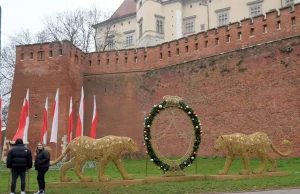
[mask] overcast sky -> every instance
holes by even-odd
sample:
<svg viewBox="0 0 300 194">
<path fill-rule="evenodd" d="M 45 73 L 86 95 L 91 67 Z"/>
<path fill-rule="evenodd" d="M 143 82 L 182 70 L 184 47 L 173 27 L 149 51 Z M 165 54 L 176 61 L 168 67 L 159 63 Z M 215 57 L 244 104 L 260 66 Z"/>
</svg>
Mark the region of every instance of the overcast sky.
<svg viewBox="0 0 300 194">
<path fill-rule="evenodd" d="M 0 5 L 2 8 L 2 32 L 1 36 L 2 42 L 2 48 L 8 41 L 8 36 L 12 35 L 22 29 L 29 29 L 33 33 L 38 32 L 42 27 L 42 20 L 44 15 L 48 15 L 53 13 L 66 11 L 69 10 L 73 10 L 77 8 L 90 8 L 94 3 L 102 10 L 116 10 L 121 4 L 124 0 L 0 0 Z"/>
</svg>

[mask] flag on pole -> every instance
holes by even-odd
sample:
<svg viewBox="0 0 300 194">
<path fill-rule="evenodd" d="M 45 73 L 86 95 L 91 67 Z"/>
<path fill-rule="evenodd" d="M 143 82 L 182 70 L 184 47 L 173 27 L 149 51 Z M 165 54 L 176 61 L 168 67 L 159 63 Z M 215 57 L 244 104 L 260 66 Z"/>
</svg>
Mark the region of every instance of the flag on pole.
<svg viewBox="0 0 300 194">
<path fill-rule="evenodd" d="M 46 145 L 47 143 L 47 134 L 48 118 L 48 97 L 46 97 L 45 107 L 44 109 L 43 120 L 42 131 L 40 141 L 44 144 Z"/>
<path fill-rule="evenodd" d="M 96 127 L 98 120 L 98 115 L 96 105 L 96 98 L 94 94 L 94 106 L 93 113 L 92 124 L 91 128 L 90 135 L 91 138 L 95 138 L 96 136 Z"/>
<path fill-rule="evenodd" d="M 69 117 L 68 132 L 68 143 L 70 143 L 72 139 L 72 133 L 73 121 L 73 117 L 72 102 L 72 96 L 70 99 Z"/>
<path fill-rule="evenodd" d="M 84 93 L 83 88 L 82 86 L 81 97 L 79 109 L 78 119 L 77 123 L 76 132 L 76 137 L 83 136 L 83 125 L 84 109 Z"/>
<path fill-rule="evenodd" d="M 28 143 L 28 136 L 29 118 L 29 88 L 27 91 L 26 98 L 24 99 L 22 108 L 20 117 L 19 124 L 17 131 L 14 137 L 13 136 L 13 141 L 15 141 L 19 138 L 21 138 L 22 139 L 24 143 Z"/>
<path fill-rule="evenodd" d="M 59 102 L 59 89 L 58 87 L 57 92 L 55 97 L 55 101 L 53 105 L 52 114 L 53 121 L 52 122 L 52 128 L 51 132 L 50 143 L 57 143 L 58 126 L 58 118 Z"/>
</svg>

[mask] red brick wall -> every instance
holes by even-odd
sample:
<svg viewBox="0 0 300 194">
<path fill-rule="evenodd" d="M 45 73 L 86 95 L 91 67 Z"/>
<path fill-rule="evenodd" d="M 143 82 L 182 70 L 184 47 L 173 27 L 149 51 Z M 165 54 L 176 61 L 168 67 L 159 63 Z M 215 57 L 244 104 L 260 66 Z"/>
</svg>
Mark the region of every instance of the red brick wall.
<svg viewBox="0 0 300 194">
<path fill-rule="evenodd" d="M 249 19 L 210 31 L 160 45 L 155 47 L 85 54 L 67 42 L 62 43 L 63 56 L 58 56 L 59 44 L 54 42 L 51 48 L 49 43 L 17 47 L 17 64 L 8 121 L 7 136 L 10 140 L 16 131 L 22 102 L 27 88 L 30 87 L 30 119 L 29 140 L 31 144 L 35 144 L 38 140 L 42 123 L 42 113 L 46 95 L 49 96 L 49 109 L 51 113 L 56 88 L 60 87 L 60 111 L 59 136 L 67 134 L 67 122 L 70 96 L 74 95 L 74 112 L 77 119 L 81 85 L 84 84 L 86 104 L 84 123 L 84 134 L 89 135 L 92 117 L 93 95 L 97 95 L 97 104 L 99 116 L 99 122 L 97 126 L 97 137 L 102 137 L 109 134 L 114 135 L 130 136 L 139 144 L 140 150 L 144 153 L 142 130 L 144 117 L 154 104 L 161 103 L 163 95 L 177 95 L 183 98 L 187 104 L 194 108 L 202 122 L 204 132 L 199 155 L 221 155 L 225 153 L 214 153 L 212 149 L 215 140 L 218 135 L 238 132 L 249 133 L 260 131 L 267 133 L 275 145 L 279 146 L 280 141 L 286 138 L 293 142 L 293 157 L 300 155 L 299 141 L 298 137 L 300 126 L 300 92 L 299 63 L 300 49 L 299 44 L 300 8 L 298 4 L 292 12 L 290 7 L 280 10 L 280 16 L 276 11 L 267 13 L 266 18 L 260 17 Z M 179 142 L 169 143 L 177 145 L 169 148 L 164 144 L 162 152 L 171 155 L 184 153 L 184 145 L 177 151 Z M 32 46 L 35 56 L 39 50 L 45 51 L 45 60 L 41 61 L 28 59 Z M 48 58 L 49 49 L 53 49 L 53 58 Z M 238 32 L 242 32 L 242 40 L 237 40 Z M 48 129 L 50 138 L 51 124 L 50 118 Z M 267 25 L 267 33 L 263 33 L 264 25 Z M 250 36 L 250 30 L 254 28 L 254 36 Z M 73 135 L 75 135 L 76 121 L 74 121 Z M 24 53 L 24 60 L 20 61 L 21 53 Z M 230 35 L 230 42 L 227 43 L 227 35 Z M 208 48 L 205 47 L 205 41 L 208 41 Z M 38 114 L 38 118 L 33 118 L 34 114 Z M 295 25 L 291 25 L 294 17 Z M 216 38 L 220 40 L 216 46 Z M 280 20 L 280 30 L 277 25 Z"/>
<path fill-rule="evenodd" d="M 162 102 L 163 95 L 177 95 L 183 98 L 197 113 L 202 123 L 204 132 L 199 155 L 221 155 L 225 153 L 214 153 L 213 144 L 217 137 L 222 134 L 264 132 L 269 136 L 275 146 L 284 152 L 286 147 L 281 147 L 280 141 L 286 138 L 293 142 L 293 157 L 300 155 L 299 129 L 300 125 L 300 66 L 298 61 L 300 56 L 300 39 L 296 38 L 276 42 L 203 59 L 185 63 L 179 63 L 173 66 L 148 72 L 140 73 L 115 74 L 111 75 L 86 76 L 85 81 L 87 107 L 92 107 L 92 95 L 97 95 L 97 105 L 99 110 L 98 137 L 111 134 L 129 136 L 133 138 L 139 143 L 143 141 L 142 137 L 144 113 L 149 111 L 153 105 Z M 178 149 L 177 142 L 167 142 L 177 146 L 162 149 L 162 153 L 174 153 L 174 149 Z M 91 123 L 92 111 L 87 111 L 86 116 L 85 128 L 89 129 Z M 293 48 L 292 52 L 286 52 L 286 48 Z M 144 152 L 144 146 L 140 144 L 140 148 Z M 185 151 L 179 149 L 178 152 L 182 153 Z"/>
</svg>

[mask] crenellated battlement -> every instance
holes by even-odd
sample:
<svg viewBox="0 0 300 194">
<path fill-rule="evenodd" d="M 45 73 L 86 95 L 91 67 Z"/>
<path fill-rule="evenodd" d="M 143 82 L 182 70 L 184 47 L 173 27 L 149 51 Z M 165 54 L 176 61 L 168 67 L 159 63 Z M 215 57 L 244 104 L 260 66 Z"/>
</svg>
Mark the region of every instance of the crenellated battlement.
<svg viewBox="0 0 300 194">
<path fill-rule="evenodd" d="M 74 64 L 82 65 L 81 68 L 84 74 L 114 73 L 132 71 L 141 71 L 168 66 L 169 65 L 176 64 L 222 53 L 251 46 L 298 35 L 300 32 L 300 4 L 295 4 L 295 6 L 285 7 L 278 10 L 271 10 L 264 15 L 261 15 L 254 18 L 248 18 L 244 19 L 239 22 L 235 22 L 228 25 L 195 34 L 155 46 L 146 48 L 141 48 L 122 50 L 117 50 L 102 52 L 85 53 L 72 45 L 67 41 L 18 46 L 17 49 L 17 61 L 24 62 L 28 60 L 35 60 L 39 61 L 46 60 L 51 60 L 57 57 L 65 56 L 70 57 Z"/>
<path fill-rule="evenodd" d="M 17 129 L 20 116 L 20 111 L 27 88 L 30 88 L 30 116 L 29 137 L 30 145 L 35 145 L 39 139 L 39 132 L 43 123 L 44 105 L 47 96 L 49 100 L 49 112 L 53 112 L 52 107 L 57 89 L 59 87 L 59 125 L 58 138 L 64 137 L 67 133 L 70 103 L 70 97 L 72 97 L 74 116 L 78 114 L 82 86 L 84 90 L 84 94 L 86 110 L 84 114 L 84 135 L 89 135 L 93 117 L 94 97 L 95 95 L 99 119 L 97 126 L 97 137 L 102 137 L 107 135 L 130 136 L 137 142 L 142 154 L 144 152 L 143 137 L 140 133 L 140 126 L 151 107 L 162 99 L 166 95 L 173 95 L 180 96 L 193 106 L 201 119 L 207 133 L 203 136 L 205 144 L 199 154 L 203 156 L 214 156 L 213 147 L 215 135 L 240 132 L 246 129 L 249 133 L 259 130 L 269 135 L 274 142 L 280 142 L 283 138 L 291 140 L 294 146 L 293 157 L 300 157 L 300 143 L 299 134 L 300 122 L 298 106 L 300 99 L 299 91 L 300 23 L 300 3 L 293 7 L 285 7 L 279 10 L 272 10 L 263 15 L 252 18 L 248 18 L 223 26 L 151 47 L 100 52 L 85 53 L 67 41 L 17 46 L 16 66 L 14 76 L 7 125 L 7 129 Z M 165 153 L 176 156 L 179 151 L 185 151 L 182 147 L 172 151 L 166 147 Z M 7 139 L 11 139 L 16 130 L 7 130 Z M 49 135 L 52 123 L 48 121 L 48 129 Z M 73 119 L 73 126 L 76 126 L 77 119 Z M 50 147 L 55 150 L 54 144 Z M 62 151 L 59 145 L 58 152 Z"/>
</svg>

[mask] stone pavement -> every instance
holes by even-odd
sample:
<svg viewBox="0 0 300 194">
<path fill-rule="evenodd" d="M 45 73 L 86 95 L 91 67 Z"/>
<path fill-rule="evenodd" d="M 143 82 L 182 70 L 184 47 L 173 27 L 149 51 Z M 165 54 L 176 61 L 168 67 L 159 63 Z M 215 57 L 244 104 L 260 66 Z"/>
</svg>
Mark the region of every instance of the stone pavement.
<svg viewBox="0 0 300 194">
<path fill-rule="evenodd" d="M 247 192 L 231 193 L 219 193 L 222 194 L 300 194 L 300 188 L 296 189 L 289 189 L 275 190 L 261 191 Z"/>
</svg>

